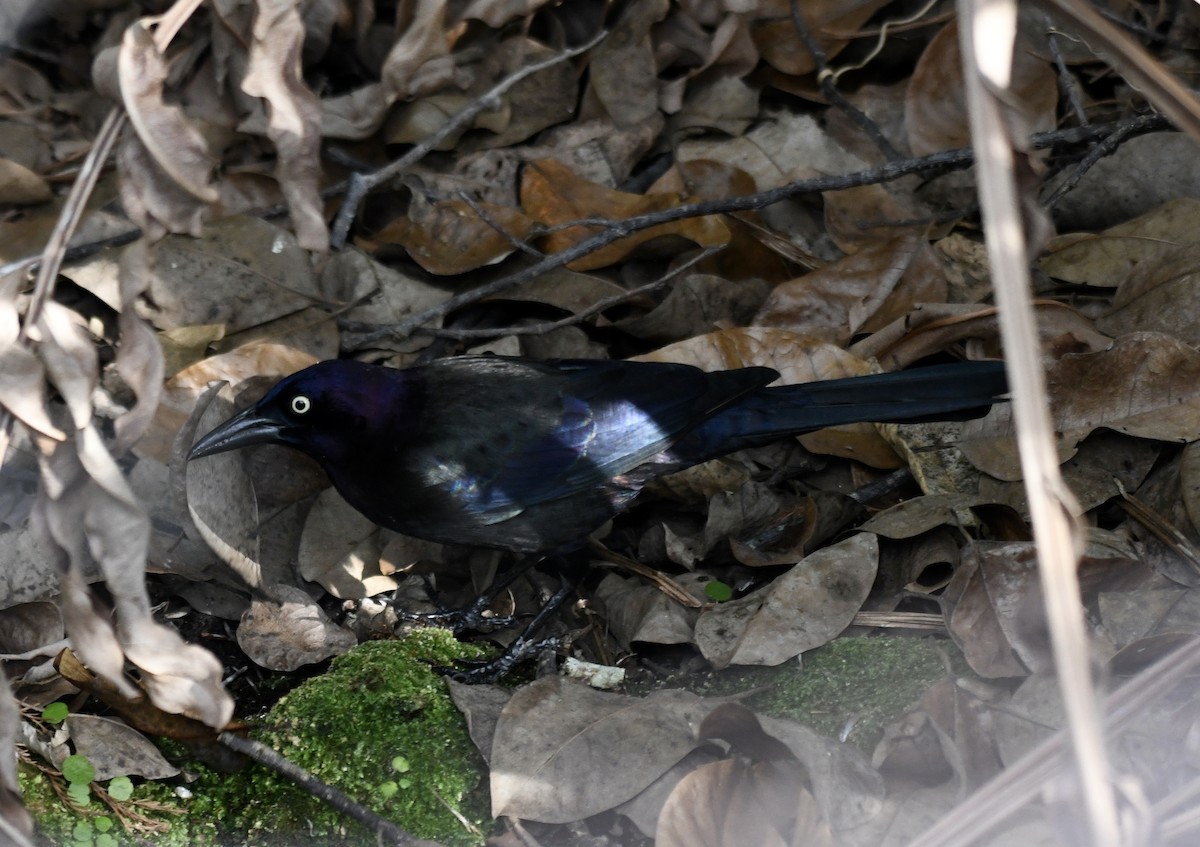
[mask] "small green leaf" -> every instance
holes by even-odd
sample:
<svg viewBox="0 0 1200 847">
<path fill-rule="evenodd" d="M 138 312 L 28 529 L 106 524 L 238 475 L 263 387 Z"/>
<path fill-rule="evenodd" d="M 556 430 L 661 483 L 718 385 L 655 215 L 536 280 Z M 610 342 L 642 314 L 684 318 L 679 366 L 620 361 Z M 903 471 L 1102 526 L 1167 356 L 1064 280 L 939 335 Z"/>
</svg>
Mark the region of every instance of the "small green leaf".
<svg viewBox="0 0 1200 847">
<path fill-rule="evenodd" d="M 411 768 L 411 764 L 404 756 L 395 756 L 391 763 L 393 769 L 399 773 L 407 773 Z"/>
<path fill-rule="evenodd" d="M 117 837 L 111 833 L 98 834 L 94 842 L 96 847 L 119 847 L 119 843 Z"/>
<path fill-rule="evenodd" d="M 733 592 L 730 586 L 718 580 L 713 580 L 705 585 L 705 593 L 708 598 L 716 602 L 725 602 L 732 598 Z"/>
<path fill-rule="evenodd" d="M 389 781 L 380 785 L 378 790 L 383 799 L 389 799 L 397 794 L 399 790 L 399 787 L 397 783 L 393 781 Z"/>
<path fill-rule="evenodd" d="M 107 816 L 100 816 L 94 819 L 94 823 L 95 827 L 98 832 L 103 833 L 110 831 L 114 825 L 113 819 Z"/>
<path fill-rule="evenodd" d="M 66 758 L 62 765 L 62 773 L 69 783 L 82 783 L 86 785 L 95 779 L 95 769 L 86 756 L 78 755 L 71 755 Z"/>
<path fill-rule="evenodd" d="M 43 710 L 42 715 L 42 719 L 49 724 L 55 725 L 62 722 L 69 715 L 69 709 L 67 705 L 61 701 L 57 701 L 46 706 Z"/>
<path fill-rule="evenodd" d="M 128 776 L 119 776 L 112 779 L 108 785 L 108 791 L 114 800 L 121 802 L 128 801 L 132 795 L 133 791 L 133 784 Z"/>
<path fill-rule="evenodd" d="M 88 783 L 78 782 L 73 782 L 68 784 L 68 796 L 72 802 L 79 806 L 86 806 L 90 804 L 91 798 L 90 788 Z"/>
<path fill-rule="evenodd" d="M 90 843 L 93 838 L 94 834 L 93 828 L 90 822 L 85 820 L 76 823 L 73 829 L 72 834 L 73 839 L 77 841 L 81 841 Z"/>
<path fill-rule="evenodd" d="M 412 783 L 411 779 L 407 778 L 403 778 L 398 781 L 399 788 L 403 789 L 407 789 L 411 787 Z"/>
</svg>

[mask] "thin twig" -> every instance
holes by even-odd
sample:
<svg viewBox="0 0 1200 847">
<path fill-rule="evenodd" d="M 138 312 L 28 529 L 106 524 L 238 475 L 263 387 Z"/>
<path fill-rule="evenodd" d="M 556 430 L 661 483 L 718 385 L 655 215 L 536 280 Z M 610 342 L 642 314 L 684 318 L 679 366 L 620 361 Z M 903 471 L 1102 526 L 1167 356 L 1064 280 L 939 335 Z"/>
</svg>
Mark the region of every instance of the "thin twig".
<svg viewBox="0 0 1200 847">
<path fill-rule="evenodd" d="M 1072 172 L 1042 203 L 1045 208 L 1052 209 L 1064 196 L 1075 188 L 1087 172 L 1099 161 L 1112 153 L 1134 133 L 1131 128 L 1132 120 L 1118 124 L 1111 134 L 1089 149 L 1085 155 L 1075 166 Z"/>
<path fill-rule="evenodd" d="M 408 170 L 427 155 L 449 136 L 465 127 L 484 111 L 499 109 L 500 98 L 518 83 L 532 75 L 586 52 L 601 42 L 608 33 L 602 32 L 581 46 L 565 50 L 545 60 L 528 65 L 511 74 L 488 91 L 473 101 L 452 117 L 436 132 L 414 147 L 398 160 L 370 174 L 353 174 L 350 178 L 345 200 L 335 221 L 331 237 L 331 247 L 338 251 L 345 243 L 351 225 L 366 194 L 376 187 L 391 180 Z"/>
<path fill-rule="evenodd" d="M 586 309 L 560 320 L 524 326 L 477 329 L 421 328 L 417 330 L 420 334 L 460 340 L 522 335 L 539 336 L 580 323 L 594 315 L 643 295 L 652 293 L 667 285 L 671 280 L 724 249 L 724 245 L 717 245 L 706 249 L 659 279 L 619 294 L 598 301 Z"/>
<path fill-rule="evenodd" d="M 535 248 L 525 240 L 517 237 L 506 229 L 497 221 L 466 191 L 460 191 L 457 196 L 468 205 L 482 221 L 503 237 L 517 250 L 539 259 L 544 258 L 545 254 Z"/>
</svg>

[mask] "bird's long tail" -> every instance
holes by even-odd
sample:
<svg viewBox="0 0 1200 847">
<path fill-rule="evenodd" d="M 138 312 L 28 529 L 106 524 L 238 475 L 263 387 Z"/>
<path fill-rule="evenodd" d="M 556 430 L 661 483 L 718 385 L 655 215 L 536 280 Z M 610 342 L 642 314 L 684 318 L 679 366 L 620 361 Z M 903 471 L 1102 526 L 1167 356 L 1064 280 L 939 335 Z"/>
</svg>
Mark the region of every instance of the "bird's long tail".
<svg viewBox="0 0 1200 847">
<path fill-rule="evenodd" d="M 1000 402 L 1008 390 L 1003 362 L 988 361 L 947 364 L 894 372 L 763 389 L 747 394 L 685 436 L 672 448 L 672 453 L 693 462 L 825 427 L 860 422 L 888 423 L 963 420 L 984 416 L 995 402 Z"/>
</svg>

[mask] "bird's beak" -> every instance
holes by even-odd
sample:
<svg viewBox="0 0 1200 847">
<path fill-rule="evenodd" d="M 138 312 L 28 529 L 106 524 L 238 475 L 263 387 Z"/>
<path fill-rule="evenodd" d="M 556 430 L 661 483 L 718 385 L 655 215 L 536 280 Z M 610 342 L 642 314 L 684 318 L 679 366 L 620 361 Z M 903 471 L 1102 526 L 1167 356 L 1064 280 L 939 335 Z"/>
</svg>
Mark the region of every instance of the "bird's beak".
<svg viewBox="0 0 1200 847">
<path fill-rule="evenodd" d="M 194 444 L 188 454 L 188 461 L 243 447 L 266 443 L 280 443 L 284 427 L 281 423 L 266 416 L 256 407 L 251 407 L 218 427 L 207 434 Z"/>
</svg>

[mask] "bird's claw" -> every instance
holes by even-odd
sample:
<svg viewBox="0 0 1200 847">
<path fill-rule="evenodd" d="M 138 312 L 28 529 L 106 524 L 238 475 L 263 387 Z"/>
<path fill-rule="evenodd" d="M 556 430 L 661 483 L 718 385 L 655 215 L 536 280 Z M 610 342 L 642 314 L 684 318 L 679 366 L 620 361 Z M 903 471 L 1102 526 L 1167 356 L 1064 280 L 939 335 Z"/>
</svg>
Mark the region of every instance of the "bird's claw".
<svg viewBox="0 0 1200 847">
<path fill-rule="evenodd" d="M 550 636 L 535 642 L 517 638 L 501 656 L 491 660 L 481 660 L 461 659 L 457 661 L 460 667 L 432 666 L 435 672 L 456 681 L 468 684 L 494 683 L 509 673 L 516 664 L 546 649 L 556 649 L 562 645 L 562 639 L 556 636 Z"/>
</svg>

